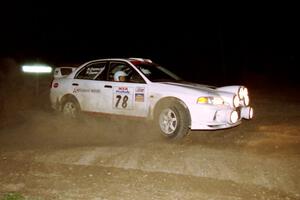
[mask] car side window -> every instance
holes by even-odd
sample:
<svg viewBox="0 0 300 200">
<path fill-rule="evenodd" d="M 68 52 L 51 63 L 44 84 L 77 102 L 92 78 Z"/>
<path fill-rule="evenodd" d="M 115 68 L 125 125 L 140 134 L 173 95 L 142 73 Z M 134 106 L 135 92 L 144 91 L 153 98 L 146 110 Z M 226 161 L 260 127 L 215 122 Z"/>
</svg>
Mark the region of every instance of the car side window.
<svg viewBox="0 0 300 200">
<path fill-rule="evenodd" d="M 134 83 L 145 83 L 145 81 L 144 80 L 136 70 L 126 63 L 118 62 L 111 62 L 110 65 L 108 76 L 108 80 L 111 81 L 131 82 Z M 123 77 L 121 79 L 120 75 L 121 76 Z M 118 76 L 119 74 L 120 76 Z"/>
<path fill-rule="evenodd" d="M 129 78 L 129 82 L 138 83 L 146 83 L 139 73 L 138 72 L 134 70 L 130 76 Z"/>
<path fill-rule="evenodd" d="M 96 62 L 98 63 L 93 63 L 86 66 L 81 70 L 79 72 L 75 77 L 77 79 L 95 80 L 105 80 L 106 78 L 106 62 Z"/>
</svg>

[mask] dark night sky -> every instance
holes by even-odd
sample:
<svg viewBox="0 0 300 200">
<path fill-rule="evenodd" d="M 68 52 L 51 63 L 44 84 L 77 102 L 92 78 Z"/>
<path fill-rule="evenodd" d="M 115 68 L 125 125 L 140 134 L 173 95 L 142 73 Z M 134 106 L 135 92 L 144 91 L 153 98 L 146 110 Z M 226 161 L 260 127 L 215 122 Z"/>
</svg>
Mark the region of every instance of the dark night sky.
<svg viewBox="0 0 300 200">
<path fill-rule="evenodd" d="M 270 12 L 271 8 L 256 10 L 251 8 L 247 11 L 240 9 L 213 8 L 209 10 L 204 7 L 194 5 L 184 6 L 178 3 L 175 8 L 166 7 L 140 5 L 136 8 L 120 7 L 116 8 L 112 5 L 87 5 L 78 4 L 74 6 L 66 5 L 62 6 L 46 4 L 38 5 L 32 3 L 28 5 L 6 5 L 2 7 L 1 45 L 0 57 L 11 57 L 21 63 L 32 60 L 41 60 L 56 65 L 67 63 L 80 63 L 93 59 L 109 57 L 146 57 L 164 65 L 172 66 L 177 73 L 196 81 L 206 81 L 212 78 L 211 74 L 218 74 L 217 79 L 227 77 L 235 81 L 245 81 L 233 78 L 245 73 L 271 76 L 275 80 L 280 75 L 293 83 L 297 82 L 295 73 L 299 65 L 299 24 L 293 11 L 289 10 L 292 6 L 285 9 L 278 8 Z"/>
</svg>

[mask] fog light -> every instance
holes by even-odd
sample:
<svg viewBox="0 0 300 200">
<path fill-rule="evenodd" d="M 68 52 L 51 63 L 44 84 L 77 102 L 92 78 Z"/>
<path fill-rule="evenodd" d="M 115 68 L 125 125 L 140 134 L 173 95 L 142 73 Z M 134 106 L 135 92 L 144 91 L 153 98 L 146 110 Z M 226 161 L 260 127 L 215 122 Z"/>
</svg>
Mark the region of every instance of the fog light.
<svg viewBox="0 0 300 200">
<path fill-rule="evenodd" d="M 241 110 L 241 117 L 247 119 L 252 119 L 254 114 L 253 108 L 251 107 L 243 107 Z"/>
<path fill-rule="evenodd" d="M 249 114 L 250 119 L 252 119 L 254 115 L 253 107 L 252 109 L 251 107 Z"/>
<path fill-rule="evenodd" d="M 238 95 L 240 99 L 242 99 L 244 94 L 244 87 L 241 86 L 238 91 Z"/>
<path fill-rule="evenodd" d="M 233 124 L 237 122 L 238 120 L 238 112 L 236 111 L 232 111 L 230 117 L 230 122 Z"/>
<path fill-rule="evenodd" d="M 250 99 L 248 95 L 244 97 L 243 102 L 244 100 L 244 105 L 247 106 L 249 105 L 250 101 Z"/>
<path fill-rule="evenodd" d="M 240 100 L 238 96 L 239 95 L 235 95 L 233 99 L 233 105 L 235 108 L 239 106 L 240 104 Z"/>
<path fill-rule="evenodd" d="M 248 90 L 245 86 L 243 90 L 243 94 L 244 98 L 246 96 L 248 96 Z"/>
</svg>

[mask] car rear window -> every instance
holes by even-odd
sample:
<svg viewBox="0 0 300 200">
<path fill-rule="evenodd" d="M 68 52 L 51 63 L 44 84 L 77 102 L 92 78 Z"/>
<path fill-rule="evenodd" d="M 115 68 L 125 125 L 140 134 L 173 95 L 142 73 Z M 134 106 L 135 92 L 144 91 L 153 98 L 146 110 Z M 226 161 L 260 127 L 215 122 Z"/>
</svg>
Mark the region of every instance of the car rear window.
<svg viewBox="0 0 300 200">
<path fill-rule="evenodd" d="M 72 72 L 72 68 L 61 68 L 61 74 L 64 75 L 68 75 Z"/>
</svg>

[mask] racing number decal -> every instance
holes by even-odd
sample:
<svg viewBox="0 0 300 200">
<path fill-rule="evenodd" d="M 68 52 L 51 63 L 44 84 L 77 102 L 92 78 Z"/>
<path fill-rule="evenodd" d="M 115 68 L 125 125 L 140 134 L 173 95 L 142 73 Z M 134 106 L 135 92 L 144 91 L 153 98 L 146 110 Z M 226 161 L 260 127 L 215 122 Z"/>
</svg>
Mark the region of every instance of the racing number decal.
<svg viewBox="0 0 300 200">
<path fill-rule="evenodd" d="M 122 98 L 122 103 L 121 104 L 122 108 L 126 108 L 128 104 L 127 105 L 128 100 L 128 96 L 127 95 L 123 96 L 123 99 L 121 95 L 118 95 L 116 96 L 117 100 L 115 106 L 117 109 Z"/>
<path fill-rule="evenodd" d="M 133 109 L 133 96 L 134 92 L 133 88 L 123 87 L 114 87 L 113 94 L 113 108 L 118 109 Z"/>
</svg>

